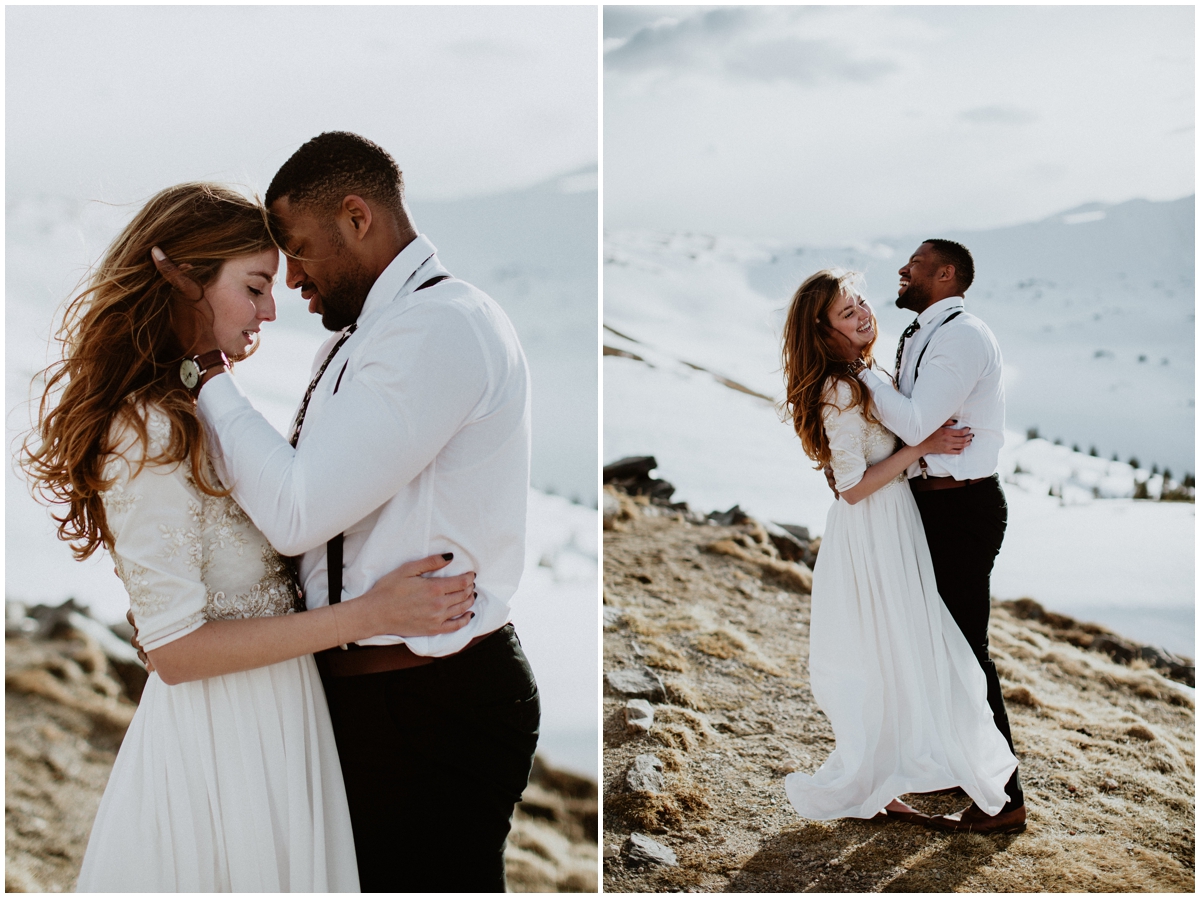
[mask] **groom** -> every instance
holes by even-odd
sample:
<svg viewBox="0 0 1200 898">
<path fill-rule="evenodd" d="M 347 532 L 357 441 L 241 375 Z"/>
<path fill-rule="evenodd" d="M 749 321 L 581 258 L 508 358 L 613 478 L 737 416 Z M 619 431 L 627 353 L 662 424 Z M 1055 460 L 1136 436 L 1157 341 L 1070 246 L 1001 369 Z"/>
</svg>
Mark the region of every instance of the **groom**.
<svg viewBox="0 0 1200 898">
<path fill-rule="evenodd" d="M 504 848 L 513 810 L 527 783 L 539 729 L 538 689 L 509 620 L 509 601 L 522 575 L 530 456 L 530 396 L 527 364 L 510 321 L 492 299 L 442 268 L 432 243 L 417 231 L 404 201 L 402 174 L 387 151 L 355 134 L 331 131 L 306 142 L 277 172 L 265 196 L 274 232 L 287 257 L 287 283 L 334 334 L 318 353 L 311 382 L 287 440 L 259 415 L 221 364 L 204 374 L 197 410 L 216 439 L 235 499 L 279 551 L 298 556 L 307 608 L 354 599 L 400 563 L 435 553 L 454 553 L 445 575 L 476 570 L 474 616 L 466 626 L 436 635 L 378 637 L 318 654 L 344 776 L 363 891 L 456 892 L 505 891 Z"/>
<path fill-rule="evenodd" d="M 974 263 L 968 248 L 950 240 L 933 239 L 923 242 L 900 270 L 898 306 L 918 315 L 904 332 L 897 351 L 896 384 L 868 368 L 858 375 L 870 391 L 883 424 L 908 445 L 918 445 L 950 417 L 971 428 L 975 438 L 962 454 L 925 457 L 908 469 L 909 483 L 920 511 L 933 562 L 938 592 L 975 654 L 987 680 L 987 696 L 997 727 L 1013 750 L 1010 727 L 994 662 L 989 657 L 987 632 L 990 610 L 990 574 L 1006 530 L 1007 506 L 996 470 L 1003 439 L 1004 405 L 1001 353 L 988 325 L 965 310 L 963 296 L 974 279 Z M 1010 800 L 995 817 L 986 815 L 974 804 L 956 815 L 932 817 L 931 825 L 942 829 L 988 833 L 1023 831 L 1027 812 L 1016 770 L 1005 788 Z"/>
</svg>

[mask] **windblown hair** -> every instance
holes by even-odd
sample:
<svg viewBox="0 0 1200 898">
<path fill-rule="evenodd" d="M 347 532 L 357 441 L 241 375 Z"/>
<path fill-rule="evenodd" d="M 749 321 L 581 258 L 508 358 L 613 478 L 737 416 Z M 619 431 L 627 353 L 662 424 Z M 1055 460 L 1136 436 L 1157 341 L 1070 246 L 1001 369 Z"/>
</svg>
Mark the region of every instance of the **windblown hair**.
<svg viewBox="0 0 1200 898">
<path fill-rule="evenodd" d="M 322 213 L 328 213 L 335 209 L 345 196 L 352 194 L 375 200 L 399 215 L 403 214 L 403 176 L 394 159 L 382 148 L 370 140 L 350 132 L 325 132 L 303 144 L 279 169 L 269 185 L 264 202 L 268 207 L 278 199 L 287 197 L 290 203 Z"/>
<path fill-rule="evenodd" d="M 851 372 L 843 350 L 838 345 L 828 317 L 829 308 L 842 292 L 861 296 L 859 274 L 838 269 L 827 269 L 815 273 L 804 281 L 793 295 L 785 324 L 782 346 L 782 364 L 787 392 L 781 406 L 782 414 L 791 421 L 805 452 L 820 469 L 831 462 L 830 445 L 823 425 L 822 408 L 833 405 L 838 381 L 849 384 L 853 406 L 860 407 L 868 420 L 875 421 L 869 391 Z M 872 364 L 874 339 L 862 351 L 862 359 L 868 365 Z"/>
<path fill-rule="evenodd" d="M 57 338 L 63 358 L 40 373 L 46 384 L 40 401 L 37 427 L 22 442 L 21 463 L 32 480 L 35 494 L 48 504 L 66 507 L 55 516 L 59 538 L 71 542 L 74 556 L 81 561 L 112 541 L 100 494 L 112 485 L 102 474 L 124 428 L 112 426 L 120 421 L 132 429 L 141 448 L 139 466 L 188 463 L 194 483 L 207 495 L 228 495 L 210 480 L 206 440 L 192 397 L 180 381 L 179 366 L 186 353 L 175 328 L 180 316 L 200 314 L 196 306 L 171 287 L 154 266 L 149 250 L 158 245 L 177 265 L 192 265 L 188 274 L 203 287 L 215 281 L 225 261 L 274 248 L 263 206 L 225 187 L 204 183 L 186 183 L 164 190 L 152 198 L 119 235 L 67 305 Z M 166 415 L 171 425 L 167 445 L 152 456 L 146 416 L 150 407 Z"/>
<path fill-rule="evenodd" d="M 922 242 L 931 246 L 939 260 L 945 265 L 952 265 L 955 270 L 956 285 L 961 293 L 965 293 L 973 283 L 975 272 L 973 257 L 969 250 L 962 244 L 951 240 L 938 238 L 931 238 Z"/>
</svg>

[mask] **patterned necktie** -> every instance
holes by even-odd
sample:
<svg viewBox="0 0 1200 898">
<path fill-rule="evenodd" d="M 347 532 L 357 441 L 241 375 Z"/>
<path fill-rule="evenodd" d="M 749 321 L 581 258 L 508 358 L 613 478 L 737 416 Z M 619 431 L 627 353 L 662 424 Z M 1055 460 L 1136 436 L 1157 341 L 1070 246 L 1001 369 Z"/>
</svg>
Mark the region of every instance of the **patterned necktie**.
<svg viewBox="0 0 1200 898">
<path fill-rule="evenodd" d="M 357 329 L 357 321 L 349 326 L 343 335 L 334 346 L 325 360 L 310 382 L 296 416 L 289 441 L 293 449 L 297 445 L 300 432 L 311 397 L 321 378 L 332 360 L 342 346 Z"/>
<path fill-rule="evenodd" d="M 908 339 L 912 337 L 916 331 L 920 329 L 920 324 L 915 318 L 912 323 L 905 329 L 900 339 L 896 355 L 895 368 L 896 382 L 899 383 L 901 361 L 905 345 Z"/>
</svg>

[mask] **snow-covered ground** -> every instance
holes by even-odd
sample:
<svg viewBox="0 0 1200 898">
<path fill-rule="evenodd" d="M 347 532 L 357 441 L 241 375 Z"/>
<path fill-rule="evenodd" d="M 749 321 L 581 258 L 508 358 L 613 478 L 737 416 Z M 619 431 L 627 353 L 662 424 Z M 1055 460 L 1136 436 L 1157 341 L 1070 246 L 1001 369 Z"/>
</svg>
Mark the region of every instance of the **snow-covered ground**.
<svg viewBox="0 0 1200 898">
<path fill-rule="evenodd" d="M 528 190 L 454 203 L 415 204 L 415 218 L 434 241 L 450 269 L 493 295 L 513 319 L 530 362 L 534 395 L 533 489 L 530 495 L 526 571 L 513 604 L 513 617 L 539 681 L 543 703 L 542 750 L 551 761 L 596 777 L 598 769 L 596 697 L 598 693 L 596 451 L 596 172 L 582 171 Z M 53 312 L 135 209 L 53 197 L 8 197 L 6 205 L 5 402 L 9 458 L 30 422 L 29 385 L 35 373 L 46 364 Z M 25 483 L 10 463 L 5 478 L 5 595 L 25 602 L 56 604 L 70 595 L 90 606 L 97 618 L 111 622 L 123 617 L 129 602 L 107 556 L 77 564 L 56 537 L 47 510 L 33 501 Z M 312 356 L 327 335 L 294 292 L 277 285 L 278 320 L 265 328 L 260 352 L 236 368 L 236 377 L 274 426 L 284 432 L 309 379 Z"/>
<path fill-rule="evenodd" d="M 1051 609 L 1108 625 L 1130 637 L 1194 655 L 1195 505 L 1126 499 L 1135 484 L 1153 463 L 1174 468 L 1175 477 L 1192 470 L 1194 348 L 1189 242 L 1186 268 L 1179 260 L 1150 257 L 1138 272 L 1148 290 L 1130 294 L 1120 282 L 1097 300 L 1098 307 L 1124 309 L 1105 335 L 1122 360 L 1122 377 L 1141 377 L 1133 390 L 1142 406 L 1131 412 L 1096 372 L 1039 359 L 1028 330 L 993 323 L 1008 365 L 1009 426 L 1039 426 L 1042 433 L 1140 458 L 1139 470 L 1010 431 L 1000 463 L 1010 507 L 1009 529 L 993 575 L 993 592 L 1002 598 L 1033 597 Z M 832 497 L 788 425 L 781 423 L 772 401 L 729 388 L 715 374 L 773 399 L 781 394 L 777 339 L 788 297 L 804 273 L 839 261 L 837 253 L 793 248 L 792 254 L 807 260 L 783 290 L 766 286 L 762 272 L 780 264 L 780 247 L 763 242 L 693 235 L 622 232 L 605 235 L 605 345 L 642 359 L 611 355 L 604 360 L 604 462 L 631 455 L 655 455 L 660 476 L 677 486 L 676 497 L 703 511 L 739 505 L 751 515 L 821 531 Z M 1162 315 L 1160 353 L 1170 353 L 1170 365 L 1137 363 L 1135 349 L 1150 347 L 1146 328 L 1131 323 L 1150 315 Z M 889 359 L 904 318 L 876 303 L 881 323 L 880 357 Z M 1177 272 L 1186 301 L 1152 286 L 1166 268 Z M 1064 270 L 1079 268 L 1069 242 L 1060 256 Z M 1032 422 L 1019 410 L 1036 395 L 1040 413 Z M 1056 313 L 1045 319 L 1068 331 L 1073 318 Z M 1070 418 L 1097 429 L 1075 431 L 1057 425 Z M 1147 483 L 1153 495 L 1161 488 L 1161 476 Z M 846 250 L 841 255 L 866 257 L 864 250 Z M 997 317 L 979 307 L 986 320 Z"/>
</svg>

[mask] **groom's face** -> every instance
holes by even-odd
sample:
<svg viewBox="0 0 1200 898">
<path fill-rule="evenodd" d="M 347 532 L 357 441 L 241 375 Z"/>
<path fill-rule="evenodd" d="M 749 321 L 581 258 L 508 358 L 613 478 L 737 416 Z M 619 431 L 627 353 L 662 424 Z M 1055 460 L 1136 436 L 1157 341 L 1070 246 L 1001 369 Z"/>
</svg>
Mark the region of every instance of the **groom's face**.
<svg viewBox="0 0 1200 898">
<path fill-rule="evenodd" d="M 897 307 L 910 310 L 919 314 L 933 302 L 932 289 L 935 275 L 942 264 L 930 244 L 922 244 L 912 255 L 907 263 L 898 270 L 900 279 L 896 303 Z"/>
<path fill-rule="evenodd" d="M 319 211 L 291 205 L 286 196 L 274 201 L 270 208 L 276 230 L 282 241 L 287 261 L 286 283 L 289 288 L 301 290 L 302 298 L 308 301 L 308 312 L 321 315 L 323 327 L 332 331 L 340 330 L 357 320 L 375 278 L 367 268 L 348 248 L 332 216 L 322 217 Z"/>
</svg>

